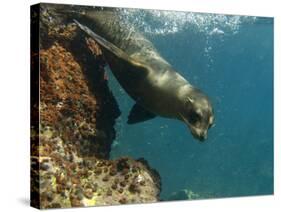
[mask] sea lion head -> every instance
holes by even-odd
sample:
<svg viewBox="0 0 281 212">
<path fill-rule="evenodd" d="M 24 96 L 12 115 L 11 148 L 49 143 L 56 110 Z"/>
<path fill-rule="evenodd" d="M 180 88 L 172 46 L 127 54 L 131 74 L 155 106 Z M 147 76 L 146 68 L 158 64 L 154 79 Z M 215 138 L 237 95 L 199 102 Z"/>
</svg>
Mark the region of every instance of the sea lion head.
<svg viewBox="0 0 281 212">
<path fill-rule="evenodd" d="M 214 123 L 214 114 L 212 106 L 210 101 L 209 98 L 198 89 L 194 88 L 193 88 L 189 91 L 188 91 L 186 95 L 184 95 L 181 109 L 179 113 L 180 119 L 181 120 L 186 123 L 190 130 L 194 138 L 198 139 L 199 141 L 203 141 L 207 139 L 207 134 L 208 130 Z"/>
</svg>

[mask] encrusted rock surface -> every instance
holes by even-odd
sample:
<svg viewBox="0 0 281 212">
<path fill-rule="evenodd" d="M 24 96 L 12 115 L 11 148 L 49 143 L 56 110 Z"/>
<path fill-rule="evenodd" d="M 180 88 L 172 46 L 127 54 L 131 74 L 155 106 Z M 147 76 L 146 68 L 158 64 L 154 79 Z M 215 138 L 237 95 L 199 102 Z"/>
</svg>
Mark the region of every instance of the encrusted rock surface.
<svg viewBox="0 0 281 212">
<path fill-rule="evenodd" d="M 84 157 L 80 155 L 77 150 L 77 146 L 65 142 L 61 137 L 56 135 L 57 131 L 49 127 L 41 127 L 39 151 L 40 157 L 39 156 L 40 194 L 40 203 L 42 208 L 73 207 L 83 206 L 106 205 L 131 203 L 150 202 L 157 201 L 159 189 L 158 178 L 144 163 L 126 157 L 115 160 L 110 160 L 100 159 L 94 156 L 90 157 Z M 36 162 L 37 158 L 32 159 Z"/>
<path fill-rule="evenodd" d="M 31 174 L 32 178 L 31 187 L 32 197 L 39 195 L 39 199 L 33 198 L 31 204 L 36 207 L 43 208 L 53 208 L 121 204 L 130 203 L 153 202 L 158 201 L 161 184 L 159 175 L 155 170 L 151 169 L 144 159 L 136 160 L 126 157 L 115 160 L 109 160 L 110 148 L 115 136 L 114 124 L 116 119 L 120 114 L 117 104 L 107 84 L 107 80 L 104 69 L 104 63 L 101 51 L 96 43 L 79 31 L 75 24 L 68 22 L 48 9 L 48 5 L 43 5 L 41 9 L 40 24 L 40 52 L 32 51 L 32 75 L 36 73 L 36 60 L 40 54 L 40 70 L 39 83 L 35 82 L 31 89 L 36 89 L 36 86 L 40 86 L 40 103 L 36 102 L 36 98 L 31 100 L 32 110 L 31 143 Z M 40 122 L 36 121 L 39 116 L 35 111 L 39 111 Z M 34 96 L 37 91 L 32 91 Z"/>
</svg>

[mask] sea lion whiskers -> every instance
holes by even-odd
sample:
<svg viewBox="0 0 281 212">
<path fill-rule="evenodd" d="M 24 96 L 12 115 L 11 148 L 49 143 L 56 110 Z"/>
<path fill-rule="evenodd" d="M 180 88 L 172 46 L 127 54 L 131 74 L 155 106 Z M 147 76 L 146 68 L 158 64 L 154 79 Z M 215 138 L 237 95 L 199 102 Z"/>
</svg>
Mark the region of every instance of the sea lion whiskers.
<svg viewBox="0 0 281 212">
<path fill-rule="evenodd" d="M 190 125 L 187 119 L 179 112 L 180 113 L 178 113 L 180 117 L 181 117 L 185 124 L 186 123 L 189 127 Z"/>
<path fill-rule="evenodd" d="M 189 128 L 193 137 L 197 138 L 198 140 L 202 142 L 207 139 L 207 133 L 208 129 L 204 129 L 198 128 L 194 126 L 190 123 L 189 122 L 180 112 L 179 114 L 180 116 L 183 121 Z"/>
<path fill-rule="evenodd" d="M 180 113 L 178 113 L 179 115 L 186 124 L 190 129 L 191 130 L 191 134 L 200 141 L 202 142 L 207 139 L 207 131 L 203 131 L 203 133 L 198 133 L 198 129 L 197 131 L 192 124 L 190 124 L 188 120 Z"/>
</svg>

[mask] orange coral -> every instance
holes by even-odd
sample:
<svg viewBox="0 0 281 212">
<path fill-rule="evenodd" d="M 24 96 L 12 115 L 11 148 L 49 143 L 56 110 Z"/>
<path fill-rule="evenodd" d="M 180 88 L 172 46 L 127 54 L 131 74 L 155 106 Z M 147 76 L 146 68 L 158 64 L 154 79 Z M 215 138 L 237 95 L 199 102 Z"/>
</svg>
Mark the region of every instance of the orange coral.
<svg viewBox="0 0 281 212">
<path fill-rule="evenodd" d="M 89 90 L 82 70 L 80 66 L 69 52 L 58 43 L 54 43 L 49 49 L 40 51 L 40 118 L 42 123 L 52 126 L 58 126 L 67 122 L 71 124 L 69 129 L 65 127 L 64 131 L 65 139 L 74 139 L 73 134 L 76 129 L 80 127 L 86 130 L 90 130 L 95 129 L 95 124 L 96 102 L 94 97 Z"/>
</svg>

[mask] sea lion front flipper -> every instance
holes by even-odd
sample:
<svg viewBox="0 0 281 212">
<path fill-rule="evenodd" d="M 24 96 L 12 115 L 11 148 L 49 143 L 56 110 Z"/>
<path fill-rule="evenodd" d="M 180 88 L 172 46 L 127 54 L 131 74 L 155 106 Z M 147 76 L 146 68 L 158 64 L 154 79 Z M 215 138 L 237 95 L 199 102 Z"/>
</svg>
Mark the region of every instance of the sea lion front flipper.
<svg viewBox="0 0 281 212">
<path fill-rule="evenodd" d="M 154 118 L 156 115 L 148 111 L 138 104 L 136 103 L 132 108 L 128 117 L 128 119 L 127 123 L 129 124 L 133 124 L 149 120 Z"/>
</svg>

